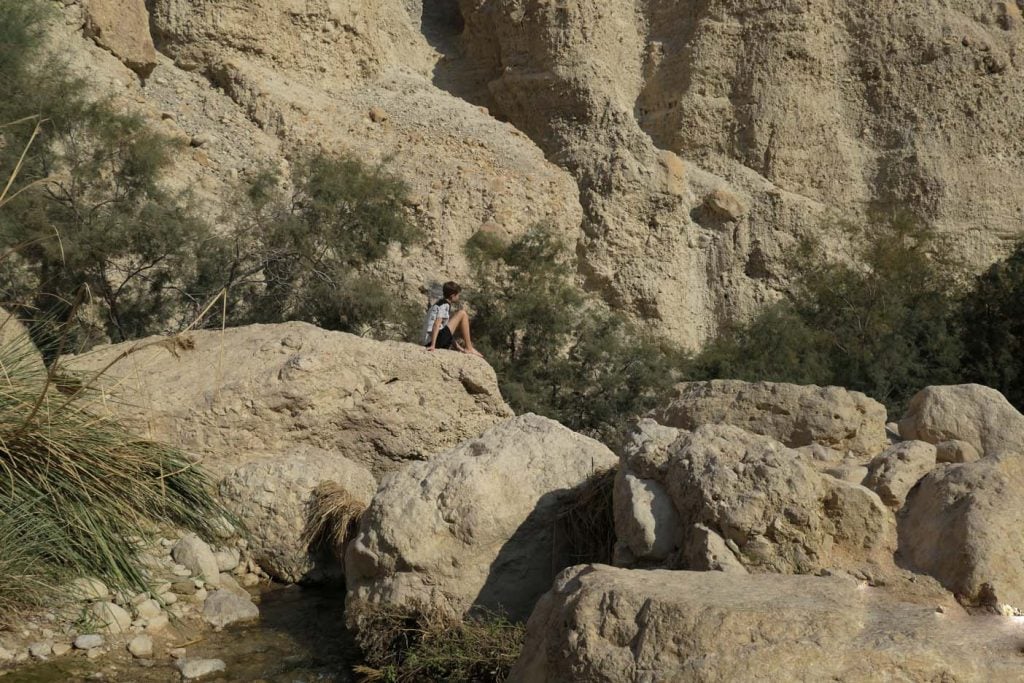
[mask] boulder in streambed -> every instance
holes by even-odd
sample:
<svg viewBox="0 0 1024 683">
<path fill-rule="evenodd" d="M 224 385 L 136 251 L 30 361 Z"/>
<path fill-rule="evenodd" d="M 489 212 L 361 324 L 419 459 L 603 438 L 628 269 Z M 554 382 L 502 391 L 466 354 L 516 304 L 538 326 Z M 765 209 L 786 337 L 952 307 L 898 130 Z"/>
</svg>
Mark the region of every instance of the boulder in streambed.
<svg viewBox="0 0 1024 683">
<path fill-rule="evenodd" d="M 617 460 L 608 448 L 551 420 L 530 414 L 508 420 L 426 462 L 412 464 L 386 477 L 361 520 L 358 535 L 349 545 L 346 556 L 347 609 L 352 619 L 364 607 L 428 603 L 459 614 L 478 606 L 504 612 L 513 618 L 525 618 L 560 569 L 572 563 L 569 538 L 556 533 L 556 521 L 564 507 L 572 501 L 577 487 L 614 466 Z"/>
</svg>

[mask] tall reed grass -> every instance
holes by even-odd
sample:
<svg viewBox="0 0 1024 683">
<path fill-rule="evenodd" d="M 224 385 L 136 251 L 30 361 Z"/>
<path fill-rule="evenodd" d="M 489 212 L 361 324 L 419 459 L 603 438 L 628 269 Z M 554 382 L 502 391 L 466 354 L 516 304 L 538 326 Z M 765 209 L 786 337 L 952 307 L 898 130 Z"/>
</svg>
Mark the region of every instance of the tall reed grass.
<svg viewBox="0 0 1024 683">
<path fill-rule="evenodd" d="M 90 384 L 63 373 L 59 360 L 47 369 L 37 348 L 12 315 L 0 310 L 0 623 L 18 610 L 59 597 L 63 580 L 76 576 L 95 576 L 114 588 L 137 591 L 147 590 L 149 578 L 139 559 L 139 549 L 165 525 L 190 530 L 211 541 L 229 516 L 214 496 L 212 483 L 184 452 L 166 445 L 139 438 L 112 420 L 89 412 Z M 10 180 L 0 188 L 0 211 L 11 194 L 21 164 L 10 173 Z M 55 356 L 59 356 L 64 344 L 54 339 Z M 2 259 L 18 250 L 15 245 L 3 251 Z"/>
</svg>

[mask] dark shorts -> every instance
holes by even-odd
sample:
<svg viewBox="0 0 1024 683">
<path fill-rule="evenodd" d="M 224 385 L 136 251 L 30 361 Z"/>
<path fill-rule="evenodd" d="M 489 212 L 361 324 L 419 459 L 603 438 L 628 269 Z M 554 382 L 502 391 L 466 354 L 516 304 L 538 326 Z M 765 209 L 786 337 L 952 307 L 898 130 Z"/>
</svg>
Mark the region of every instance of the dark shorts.
<svg viewBox="0 0 1024 683">
<path fill-rule="evenodd" d="M 435 348 L 440 349 L 451 350 L 454 346 L 454 339 L 451 331 L 447 326 L 443 326 L 439 332 L 435 344 Z M 429 343 L 425 345 L 429 348 Z"/>
</svg>

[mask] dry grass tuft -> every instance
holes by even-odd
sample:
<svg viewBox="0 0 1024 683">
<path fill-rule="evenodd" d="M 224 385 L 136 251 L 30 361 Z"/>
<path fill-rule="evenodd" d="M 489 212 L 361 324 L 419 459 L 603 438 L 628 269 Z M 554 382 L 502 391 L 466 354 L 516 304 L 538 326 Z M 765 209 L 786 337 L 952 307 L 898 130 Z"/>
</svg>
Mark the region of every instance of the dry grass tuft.
<svg viewBox="0 0 1024 683">
<path fill-rule="evenodd" d="M 352 497 L 347 490 L 337 483 L 329 481 L 320 484 L 314 492 L 308 510 L 307 520 L 303 541 L 313 550 L 330 552 L 341 563 L 344 548 L 357 531 L 360 518 L 367 506 Z"/>
<path fill-rule="evenodd" d="M 568 564 L 611 563 L 615 542 L 613 495 L 614 482 L 617 470 L 613 468 L 595 474 L 577 487 L 558 515 L 555 538 L 558 543 L 567 542 L 569 550 Z"/>
<path fill-rule="evenodd" d="M 366 658 L 367 665 L 355 667 L 362 681 L 387 681 L 391 683 L 423 683 L 437 681 L 456 683 L 496 683 L 506 680 L 511 667 L 519 657 L 525 637 L 525 627 L 492 613 L 482 613 L 464 620 L 438 607 L 421 603 L 408 607 L 384 606 L 361 606 L 352 608 L 349 618 L 357 627 L 357 641 Z"/>
</svg>

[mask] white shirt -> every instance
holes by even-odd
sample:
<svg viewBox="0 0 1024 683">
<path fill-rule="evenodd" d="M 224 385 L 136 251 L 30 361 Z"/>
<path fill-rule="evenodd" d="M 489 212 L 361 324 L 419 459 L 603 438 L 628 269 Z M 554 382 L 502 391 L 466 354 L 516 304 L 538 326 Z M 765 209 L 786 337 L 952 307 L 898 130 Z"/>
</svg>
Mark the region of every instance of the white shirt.
<svg viewBox="0 0 1024 683">
<path fill-rule="evenodd" d="M 435 304 L 431 306 L 427 314 L 425 324 L 423 338 L 423 344 L 429 346 L 432 340 L 434 325 L 437 319 L 440 318 L 442 327 L 448 324 L 450 317 L 450 305 L 447 301 L 439 304 Z"/>
</svg>

